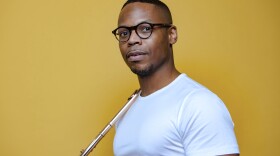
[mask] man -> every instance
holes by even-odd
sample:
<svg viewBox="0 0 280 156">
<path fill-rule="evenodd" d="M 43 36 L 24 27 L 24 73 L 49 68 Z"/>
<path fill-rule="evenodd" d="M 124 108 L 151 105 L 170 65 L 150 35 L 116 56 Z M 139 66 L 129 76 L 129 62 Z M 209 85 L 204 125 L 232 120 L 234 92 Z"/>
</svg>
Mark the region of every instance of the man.
<svg viewBox="0 0 280 156">
<path fill-rule="evenodd" d="M 133 73 L 137 74 L 141 90 L 141 94 L 125 115 L 116 125 L 116 132 L 114 140 L 114 154 L 118 156 L 210 156 L 219 155 L 238 156 L 239 151 L 234 132 L 231 117 L 222 101 L 213 93 L 201 85 L 191 79 L 185 74 L 181 74 L 175 67 L 173 57 L 173 52 L 172 45 L 176 43 L 177 39 L 177 32 L 176 28 L 172 23 L 172 19 L 171 14 L 167 6 L 162 2 L 158 0 L 128 0 L 124 5 L 120 13 L 118 21 L 118 27 L 113 32 L 119 43 L 119 47 L 124 60 Z"/>
</svg>

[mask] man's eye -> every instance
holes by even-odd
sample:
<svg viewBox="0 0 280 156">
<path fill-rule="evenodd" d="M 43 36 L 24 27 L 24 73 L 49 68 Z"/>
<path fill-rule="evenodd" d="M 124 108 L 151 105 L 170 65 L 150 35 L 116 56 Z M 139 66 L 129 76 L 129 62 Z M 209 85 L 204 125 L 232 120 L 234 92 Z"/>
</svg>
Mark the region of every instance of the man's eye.
<svg viewBox="0 0 280 156">
<path fill-rule="evenodd" d="M 121 37 L 125 37 L 129 35 L 129 32 L 127 31 L 122 31 L 117 34 Z"/>
<path fill-rule="evenodd" d="M 149 26 L 144 27 L 142 28 L 142 32 L 150 32 L 151 31 L 151 27 Z"/>
</svg>

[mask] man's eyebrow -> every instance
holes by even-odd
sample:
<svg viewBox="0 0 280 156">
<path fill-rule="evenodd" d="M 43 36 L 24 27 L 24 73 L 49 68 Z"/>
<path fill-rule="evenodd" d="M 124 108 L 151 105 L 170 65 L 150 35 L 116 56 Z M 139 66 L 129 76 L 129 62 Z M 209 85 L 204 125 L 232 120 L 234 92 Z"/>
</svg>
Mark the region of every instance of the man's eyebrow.
<svg viewBox="0 0 280 156">
<path fill-rule="evenodd" d="M 138 24 L 128 26 L 129 25 L 121 25 L 123 24 L 119 25 L 117 26 L 119 27 L 130 27 L 135 26 L 141 23 L 146 23 L 144 22 L 151 23 L 155 23 L 151 21 L 153 20 L 147 19 L 149 20 L 145 20 L 138 22 L 136 23 Z"/>
</svg>

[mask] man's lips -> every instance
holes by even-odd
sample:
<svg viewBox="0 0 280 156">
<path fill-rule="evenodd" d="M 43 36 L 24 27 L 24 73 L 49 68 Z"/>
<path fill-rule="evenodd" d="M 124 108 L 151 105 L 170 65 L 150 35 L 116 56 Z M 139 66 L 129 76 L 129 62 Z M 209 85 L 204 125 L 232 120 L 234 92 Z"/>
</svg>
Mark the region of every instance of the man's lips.
<svg viewBox="0 0 280 156">
<path fill-rule="evenodd" d="M 139 50 L 132 50 L 134 51 L 129 51 L 126 55 L 127 60 L 131 62 L 140 61 L 144 59 L 145 55 L 147 55 L 147 52 L 146 52 Z"/>
</svg>

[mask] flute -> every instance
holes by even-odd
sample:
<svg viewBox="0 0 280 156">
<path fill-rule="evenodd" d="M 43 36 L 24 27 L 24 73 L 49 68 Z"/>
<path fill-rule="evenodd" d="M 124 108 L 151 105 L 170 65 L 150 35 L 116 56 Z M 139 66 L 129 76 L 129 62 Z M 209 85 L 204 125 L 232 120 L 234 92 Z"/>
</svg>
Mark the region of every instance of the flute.
<svg viewBox="0 0 280 156">
<path fill-rule="evenodd" d="M 138 90 L 136 90 L 128 99 L 128 101 L 123 107 L 115 116 L 105 127 L 99 134 L 91 143 L 86 149 L 81 151 L 81 155 L 79 156 L 88 156 L 91 151 L 92 153 L 93 148 L 97 147 L 96 146 L 101 140 L 108 132 L 117 121 L 127 112 L 130 107 L 134 102 L 139 95 L 140 95 L 141 91 L 140 89 Z"/>
</svg>

